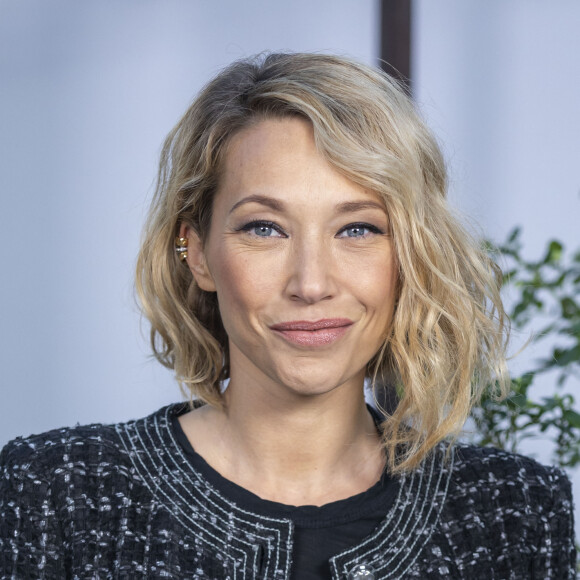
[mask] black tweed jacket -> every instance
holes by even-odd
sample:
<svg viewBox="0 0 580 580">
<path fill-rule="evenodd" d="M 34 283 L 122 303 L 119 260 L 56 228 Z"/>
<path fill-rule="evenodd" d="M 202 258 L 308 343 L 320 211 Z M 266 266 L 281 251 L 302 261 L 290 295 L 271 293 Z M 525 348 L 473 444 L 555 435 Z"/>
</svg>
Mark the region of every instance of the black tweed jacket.
<svg viewBox="0 0 580 580">
<path fill-rule="evenodd" d="M 185 411 L 183 404 L 168 406 L 144 419 L 118 425 L 95 425 L 50 431 L 42 435 L 15 439 L 4 448 L 0 457 L 0 578 L 7 579 L 114 579 L 166 578 L 210 580 L 289 579 L 292 567 L 293 522 L 289 520 L 269 518 L 250 512 L 222 495 L 194 469 L 176 441 L 171 426 L 171 415 Z M 330 559 L 333 579 L 427 579 L 444 578 L 474 580 L 571 579 L 576 576 L 570 483 L 560 470 L 541 466 L 532 460 L 493 449 L 456 445 L 448 461 L 444 460 L 446 446 L 440 445 L 420 469 L 397 479 L 398 492 L 382 523 L 367 539 Z"/>
</svg>

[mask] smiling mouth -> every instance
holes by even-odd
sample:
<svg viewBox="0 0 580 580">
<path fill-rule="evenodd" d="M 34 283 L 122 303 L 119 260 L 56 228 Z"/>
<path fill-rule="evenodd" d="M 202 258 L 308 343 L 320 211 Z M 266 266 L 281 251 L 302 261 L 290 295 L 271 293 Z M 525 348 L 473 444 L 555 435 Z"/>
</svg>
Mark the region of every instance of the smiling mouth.
<svg viewBox="0 0 580 580">
<path fill-rule="evenodd" d="M 343 336 L 348 330 L 353 323 L 350 319 L 340 318 L 334 319 L 324 319 L 316 321 L 292 321 L 280 323 L 271 326 L 270 328 L 289 342 L 302 346 L 310 347 L 323 346 L 331 344 Z"/>
</svg>

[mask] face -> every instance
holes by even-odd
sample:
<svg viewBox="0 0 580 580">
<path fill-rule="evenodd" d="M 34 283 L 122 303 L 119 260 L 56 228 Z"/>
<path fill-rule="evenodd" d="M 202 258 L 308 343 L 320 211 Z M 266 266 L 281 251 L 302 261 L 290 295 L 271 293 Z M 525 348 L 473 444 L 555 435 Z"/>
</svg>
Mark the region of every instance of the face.
<svg viewBox="0 0 580 580">
<path fill-rule="evenodd" d="M 296 118 L 263 120 L 241 131 L 232 138 L 225 157 L 221 183 L 215 196 L 210 233 L 203 247 L 193 231 L 183 225 L 181 233 L 189 238 L 188 263 L 199 286 L 204 290 L 217 292 L 221 316 L 229 338 L 231 386 L 257 385 L 267 390 L 297 396 L 313 396 L 350 386 L 361 391 L 366 365 L 382 344 L 392 318 L 396 283 L 396 267 L 387 214 L 379 197 L 338 173 L 316 150 L 311 125 Z"/>
</svg>

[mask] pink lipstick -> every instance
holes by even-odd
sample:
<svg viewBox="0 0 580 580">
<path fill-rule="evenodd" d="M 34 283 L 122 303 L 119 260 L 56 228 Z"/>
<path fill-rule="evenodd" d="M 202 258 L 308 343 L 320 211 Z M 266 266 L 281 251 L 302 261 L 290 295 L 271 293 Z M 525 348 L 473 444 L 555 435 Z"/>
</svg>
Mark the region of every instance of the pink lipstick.
<svg viewBox="0 0 580 580">
<path fill-rule="evenodd" d="M 270 328 L 290 342 L 301 346 L 312 347 L 323 346 L 331 344 L 344 335 L 353 323 L 350 319 L 342 318 L 335 318 L 333 319 L 324 319 L 316 321 L 292 321 L 274 324 Z"/>
</svg>

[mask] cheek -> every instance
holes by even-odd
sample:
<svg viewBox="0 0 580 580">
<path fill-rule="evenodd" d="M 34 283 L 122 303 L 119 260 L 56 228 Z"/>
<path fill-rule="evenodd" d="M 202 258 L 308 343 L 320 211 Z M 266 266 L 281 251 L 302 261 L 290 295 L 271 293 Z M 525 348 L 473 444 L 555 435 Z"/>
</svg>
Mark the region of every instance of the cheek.
<svg viewBox="0 0 580 580">
<path fill-rule="evenodd" d="M 391 312 L 396 297 L 397 285 L 397 269 L 394 257 L 390 253 L 387 258 L 383 255 L 367 256 L 363 259 L 355 260 L 345 263 L 343 271 L 345 276 L 360 297 L 361 301 L 365 302 L 369 308 L 389 316 Z"/>
<path fill-rule="evenodd" d="M 252 313 L 256 312 L 267 303 L 275 291 L 274 284 L 276 277 L 269 266 L 262 260 L 256 260 L 243 253 L 235 253 L 228 255 L 216 256 L 213 262 L 212 274 L 215 280 L 220 309 L 226 330 L 228 323 L 232 320 L 251 317 Z"/>
<path fill-rule="evenodd" d="M 378 277 L 377 284 L 378 289 L 380 289 L 378 293 L 380 295 L 381 301 L 385 304 L 389 304 L 391 309 L 396 297 L 397 285 L 397 272 L 393 262 L 384 267 Z"/>
</svg>

